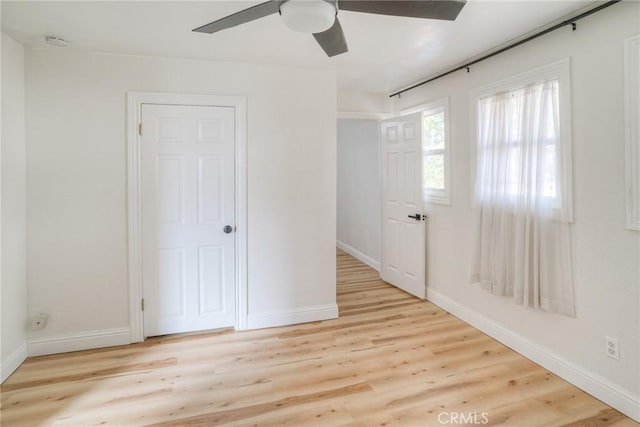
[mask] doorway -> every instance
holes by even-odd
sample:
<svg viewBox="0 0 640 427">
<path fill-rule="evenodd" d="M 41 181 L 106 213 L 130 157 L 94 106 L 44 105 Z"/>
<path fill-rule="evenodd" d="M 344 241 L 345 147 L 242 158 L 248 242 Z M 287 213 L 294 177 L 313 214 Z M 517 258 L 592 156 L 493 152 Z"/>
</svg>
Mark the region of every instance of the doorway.
<svg viewBox="0 0 640 427">
<path fill-rule="evenodd" d="M 129 93 L 129 179 L 129 223 L 131 342 L 138 342 L 149 336 L 213 329 L 232 326 L 239 330 L 246 328 L 246 99 L 239 97 Z"/>
<path fill-rule="evenodd" d="M 426 217 L 423 213 L 422 178 L 422 113 L 420 112 L 382 121 L 381 136 L 381 203 L 382 207 L 381 236 L 382 243 L 380 272 L 383 280 L 421 299 L 426 299 L 426 273 L 425 268 L 426 258 L 425 221 Z"/>
</svg>

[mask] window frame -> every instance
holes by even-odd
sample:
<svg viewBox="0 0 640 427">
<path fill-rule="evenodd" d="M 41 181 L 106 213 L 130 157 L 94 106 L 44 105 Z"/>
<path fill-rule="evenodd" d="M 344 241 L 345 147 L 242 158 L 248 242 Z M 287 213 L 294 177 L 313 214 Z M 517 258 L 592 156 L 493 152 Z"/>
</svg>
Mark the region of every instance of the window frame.
<svg viewBox="0 0 640 427">
<path fill-rule="evenodd" d="M 565 158 L 565 167 L 560 170 L 560 180 L 564 185 L 562 191 L 566 201 L 567 212 L 565 216 L 570 222 L 574 222 L 573 213 L 573 166 L 571 124 L 571 105 L 570 58 L 565 59 L 546 65 L 472 89 L 469 93 L 470 119 L 470 173 L 471 188 L 470 195 L 471 206 L 476 206 L 475 193 L 475 186 L 478 156 L 479 126 L 479 113 L 478 102 L 483 98 L 495 95 L 501 92 L 511 92 L 525 87 L 529 85 L 556 79 L 559 83 L 559 125 L 560 129 L 558 146 Z"/>
<path fill-rule="evenodd" d="M 409 112 L 421 112 L 421 122 L 420 126 L 421 132 L 421 151 L 422 173 L 420 186 L 422 190 L 423 204 L 438 204 L 447 206 L 451 206 L 451 168 L 450 155 L 451 149 L 450 126 L 449 103 L 449 98 L 446 97 L 413 107 Z M 426 151 L 432 152 L 431 155 L 444 155 L 444 189 L 427 189 L 425 185 L 424 168 L 424 160 L 427 155 Z M 444 149 L 426 149 L 424 130 L 424 121 L 427 116 L 440 113 L 444 113 Z"/>
<path fill-rule="evenodd" d="M 640 176 L 640 125 L 638 117 L 640 113 L 640 97 L 638 93 L 640 89 L 640 79 L 638 75 L 640 71 L 640 56 L 639 52 L 640 35 L 635 35 L 624 40 L 625 64 L 625 144 L 626 180 L 626 227 L 630 230 L 640 231 L 640 186 L 639 182 Z"/>
</svg>

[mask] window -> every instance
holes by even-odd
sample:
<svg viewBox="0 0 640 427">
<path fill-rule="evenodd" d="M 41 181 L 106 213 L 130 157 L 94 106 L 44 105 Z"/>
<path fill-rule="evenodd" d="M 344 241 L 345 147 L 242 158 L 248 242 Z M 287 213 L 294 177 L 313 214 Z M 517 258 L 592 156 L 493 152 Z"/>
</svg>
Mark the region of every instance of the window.
<svg viewBox="0 0 640 427">
<path fill-rule="evenodd" d="M 446 99 L 426 105 L 423 113 L 422 134 L 423 166 L 423 178 L 424 200 L 428 203 L 450 204 L 449 156 L 448 125 L 448 103 Z"/>
<path fill-rule="evenodd" d="M 525 87 L 484 97 L 478 100 L 478 107 L 480 131 L 477 152 L 478 157 L 484 162 L 504 161 L 504 170 L 497 173 L 504 175 L 504 187 L 500 195 L 501 203 L 514 203 L 526 192 L 553 208 L 559 208 L 560 204 L 558 188 L 560 177 L 560 170 L 558 162 L 559 134 L 557 127 L 559 116 L 557 107 L 559 99 L 559 82 L 555 79 L 540 83 L 535 83 Z M 495 193 L 495 176 L 481 175 L 478 198 L 481 199 L 489 193 Z M 532 174 L 526 166 L 527 163 L 534 163 L 538 170 Z M 535 146 L 526 147 L 531 139 L 537 140 Z M 482 164 L 482 168 L 490 168 L 494 165 Z M 496 127 L 504 128 L 497 131 Z"/>
<path fill-rule="evenodd" d="M 558 217 L 572 222 L 572 185 L 569 80 L 569 61 L 565 60 L 512 78 L 476 89 L 471 94 L 472 116 L 475 120 L 476 136 L 473 149 L 476 155 L 475 198 L 476 203 L 490 196 L 495 204 L 513 205 L 524 197 L 535 198 L 537 207 L 544 207 Z"/>
<path fill-rule="evenodd" d="M 477 133 L 475 143 L 476 158 L 474 220 L 477 228 L 471 281 L 481 284 L 497 295 L 511 296 L 517 304 L 571 316 L 575 315 L 572 281 L 571 208 L 571 179 L 569 64 L 566 60 L 472 91 L 471 98 Z"/>
</svg>

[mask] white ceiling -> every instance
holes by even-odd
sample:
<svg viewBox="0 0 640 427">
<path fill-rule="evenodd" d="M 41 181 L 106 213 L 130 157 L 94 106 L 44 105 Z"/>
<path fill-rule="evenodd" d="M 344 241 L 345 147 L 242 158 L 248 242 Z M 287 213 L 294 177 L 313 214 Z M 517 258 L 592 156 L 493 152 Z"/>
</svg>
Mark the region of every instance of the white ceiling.
<svg viewBox="0 0 640 427">
<path fill-rule="evenodd" d="M 277 14 L 211 35 L 191 32 L 194 28 L 260 2 L 236 1 L 179 2 L 169 1 L 80 1 L 62 2 L 2 1 L 2 30 L 26 46 L 48 48 L 43 39 L 45 35 L 59 36 L 70 41 L 70 49 L 85 51 L 243 62 L 251 63 L 337 69 L 339 90 L 378 92 L 388 93 L 407 85 L 588 6 L 594 1 L 493 1 L 469 0 L 455 22 L 383 16 L 342 11 L 338 14 L 349 45 L 349 52 L 333 58 L 327 58 L 312 36 L 294 32 L 285 27 Z"/>
</svg>

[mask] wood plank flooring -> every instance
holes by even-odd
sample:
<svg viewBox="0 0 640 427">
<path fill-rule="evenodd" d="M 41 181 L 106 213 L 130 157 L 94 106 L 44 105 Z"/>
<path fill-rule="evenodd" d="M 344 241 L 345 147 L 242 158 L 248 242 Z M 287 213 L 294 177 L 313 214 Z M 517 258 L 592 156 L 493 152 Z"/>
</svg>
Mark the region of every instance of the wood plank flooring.
<svg viewBox="0 0 640 427">
<path fill-rule="evenodd" d="M 140 344 L 28 359 L 1 387 L 1 426 L 79 426 L 102 425 L 129 426 L 275 426 L 435 426 L 439 425 L 568 426 L 633 426 L 637 423 L 428 302 L 420 301 L 381 281 L 375 271 L 338 250 L 338 287 L 339 319 L 294 326 L 236 333 L 232 331 L 154 338 Z"/>
</svg>

